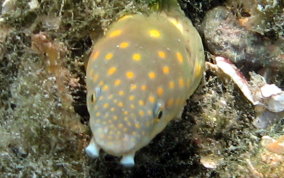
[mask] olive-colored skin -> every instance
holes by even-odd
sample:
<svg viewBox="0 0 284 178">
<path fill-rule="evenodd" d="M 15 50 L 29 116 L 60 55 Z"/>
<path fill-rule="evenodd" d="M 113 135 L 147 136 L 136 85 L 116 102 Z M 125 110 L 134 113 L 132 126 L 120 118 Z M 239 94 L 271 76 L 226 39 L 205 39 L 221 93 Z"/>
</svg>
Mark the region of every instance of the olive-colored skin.
<svg viewBox="0 0 284 178">
<path fill-rule="evenodd" d="M 93 135 L 90 145 L 86 148 L 87 154 L 96 158 L 99 154 L 99 149 L 101 148 L 108 153 L 117 156 L 123 156 L 121 163 L 125 165 L 134 165 L 134 153 L 147 144 L 159 133 L 165 128 L 169 121 L 176 117 L 182 110 L 186 100 L 194 91 L 198 86 L 204 70 L 204 53 L 202 43 L 198 33 L 189 20 L 185 17 L 181 11 L 174 11 L 170 13 L 161 12 L 148 15 L 128 15 L 120 19 L 112 25 L 106 35 L 95 44 L 87 66 L 87 104 L 90 115 L 90 125 Z"/>
</svg>

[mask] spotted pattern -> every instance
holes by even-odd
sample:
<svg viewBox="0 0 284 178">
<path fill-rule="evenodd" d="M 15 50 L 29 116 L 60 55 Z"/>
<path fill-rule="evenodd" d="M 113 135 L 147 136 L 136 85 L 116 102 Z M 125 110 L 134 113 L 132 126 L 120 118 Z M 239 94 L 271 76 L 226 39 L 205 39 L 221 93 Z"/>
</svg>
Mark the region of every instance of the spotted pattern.
<svg viewBox="0 0 284 178">
<path fill-rule="evenodd" d="M 114 86 L 119 86 L 121 84 L 121 80 L 120 79 L 116 79 L 114 82 Z"/>
<path fill-rule="evenodd" d="M 142 91 L 146 91 L 147 90 L 147 86 L 146 85 L 142 85 L 141 88 Z"/>
<path fill-rule="evenodd" d="M 156 73 L 154 72 L 149 72 L 148 75 L 150 79 L 155 79 L 156 77 Z"/>
<path fill-rule="evenodd" d="M 122 42 L 119 44 L 119 48 L 127 48 L 129 45 L 129 43 L 127 42 Z"/>
<path fill-rule="evenodd" d="M 130 88 L 131 91 L 136 89 L 137 87 L 137 85 L 133 84 L 132 85 L 131 83 Z"/>
<path fill-rule="evenodd" d="M 107 53 L 105 57 L 106 60 L 109 60 L 113 58 L 113 53 Z"/>
<path fill-rule="evenodd" d="M 140 61 L 141 59 L 141 54 L 137 53 L 135 53 L 132 55 L 132 59 L 135 61 Z"/>
<path fill-rule="evenodd" d="M 180 52 L 176 52 L 176 57 L 178 61 L 178 63 L 182 64 L 184 59 L 183 60 L 183 56 Z"/>
<path fill-rule="evenodd" d="M 109 86 L 108 85 L 104 85 L 103 87 L 103 91 L 105 91 L 109 89 Z"/>
<path fill-rule="evenodd" d="M 168 86 L 169 89 L 174 89 L 175 87 L 175 82 L 173 81 L 169 81 Z"/>
<path fill-rule="evenodd" d="M 155 29 L 151 29 L 150 31 L 149 29 L 149 33 L 150 37 L 155 38 L 159 38 L 161 35 L 160 31 Z"/>
<path fill-rule="evenodd" d="M 119 36 L 122 34 L 122 30 L 118 29 L 114 31 L 112 31 L 109 35 L 109 37 L 112 38 Z"/>
<path fill-rule="evenodd" d="M 127 153 L 134 152 L 149 143 L 153 137 L 163 130 L 169 121 L 179 114 L 185 101 L 198 85 L 204 68 L 204 57 L 202 51 L 196 49 L 202 49 L 200 39 L 195 29 L 188 23 L 183 24 L 183 22 L 174 18 L 169 18 L 160 14 L 154 14 L 149 16 L 137 15 L 131 15 L 120 18 L 117 22 L 112 25 L 106 36 L 97 42 L 94 47 L 87 68 L 87 104 L 90 115 L 90 124 L 96 144 L 107 152 L 114 155 L 123 155 Z"/>
<path fill-rule="evenodd" d="M 129 71 L 127 73 L 126 71 L 126 76 L 128 79 L 132 79 L 136 76 L 135 75 L 133 72 Z"/>
<path fill-rule="evenodd" d="M 157 94 L 158 96 L 162 96 L 164 93 L 164 89 L 162 87 L 158 87 L 157 90 Z"/>
<path fill-rule="evenodd" d="M 156 99 L 153 95 L 150 95 L 148 98 L 149 102 L 154 103 Z"/>
<path fill-rule="evenodd" d="M 98 57 L 100 53 L 99 51 L 94 51 L 91 56 L 91 59 L 96 60 Z"/>
<path fill-rule="evenodd" d="M 117 68 L 116 67 L 112 67 L 108 69 L 107 74 L 108 76 L 109 74 L 109 76 L 114 74 L 117 70 Z"/>
<path fill-rule="evenodd" d="M 165 59 L 166 57 L 166 55 L 164 51 L 160 51 L 159 49 L 158 54 L 158 55 L 161 59 Z"/>
<path fill-rule="evenodd" d="M 169 74 L 170 68 L 167 66 L 163 66 L 162 70 L 164 74 Z"/>
<path fill-rule="evenodd" d="M 184 79 L 183 78 L 179 78 L 178 81 L 179 87 L 182 88 L 184 87 Z"/>
</svg>

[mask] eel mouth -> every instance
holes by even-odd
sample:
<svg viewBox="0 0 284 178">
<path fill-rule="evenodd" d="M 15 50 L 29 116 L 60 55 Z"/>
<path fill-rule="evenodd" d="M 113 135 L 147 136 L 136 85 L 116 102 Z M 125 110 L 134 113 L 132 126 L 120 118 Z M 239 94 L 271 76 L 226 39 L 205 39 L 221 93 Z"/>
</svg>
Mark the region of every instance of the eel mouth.
<svg viewBox="0 0 284 178">
<path fill-rule="evenodd" d="M 94 134 L 94 139 L 96 144 L 106 152 L 112 155 L 119 156 L 120 156 L 133 152 L 135 152 L 135 148 L 136 148 L 138 143 L 136 138 L 134 136 L 127 134 L 115 135 L 105 134 L 98 131 L 97 130 Z"/>
</svg>

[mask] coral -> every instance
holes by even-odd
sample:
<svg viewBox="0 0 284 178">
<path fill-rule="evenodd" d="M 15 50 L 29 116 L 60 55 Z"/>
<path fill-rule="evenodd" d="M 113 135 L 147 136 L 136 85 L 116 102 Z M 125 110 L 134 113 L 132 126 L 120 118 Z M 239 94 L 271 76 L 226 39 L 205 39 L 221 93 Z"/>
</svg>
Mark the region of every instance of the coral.
<svg viewBox="0 0 284 178">
<path fill-rule="evenodd" d="M 238 169 L 237 165 L 241 166 L 246 158 L 247 150 L 249 150 L 250 144 L 255 145 L 257 144 L 257 140 L 253 136 L 256 130 L 249 124 L 254 116 L 253 108 L 251 104 L 243 100 L 243 96 L 234 89 L 233 83 L 229 82 L 223 85 L 221 81 L 215 77 L 208 75 L 204 87 L 200 91 L 203 95 L 194 95 L 192 99 L 194 102 L 190 104 L 199 106 L 198 110 L 194 109 L 194 119 L 196 124 L 191 131 L 194 139 L 198 147 L 198 153 L 203 157 L 208 157 L 212 158 L 214 163 L 217 167 L 212 170 L 216 171 L 223 176 L 242 175 L 243 172 Z M 204 165 L 204 159 L 200 161 Z M 207 167 L 207 163 L 203 166 Z M 254 153 L 254 150 L 249 151 Z"/>
<path fill-rule="evenodd" d="M 41 175 L 57 174 L 66 171 L 68 175 L 72 175 L 71 167 L 76 166 L 74 155 L 74 150 L 80 153 L 83 140 L 79 134 L 84 131 L 84 127 L 78 125 L 79 117 L 74 112 L 63 110 L 57 97 L 54 85 L 54 78 L 48 76 L 43 69 L 43 63 L 40 58 L 32 53 L 25 53 L 21 58 L 17 67 L 17 73 L 12 82 L 8 87 L 10 98 L 6 101 L 8 104 L 6 109 L 1 107 L 1 133 L 3 142 L 0 144 L 2 158 L 1 161 L 1 169 L 2 175 L 19 176 Z M 55 171 L 51 171 L 52 167 L 64 162 L 73 157 L 72 161 L 66 166 L 61 166 Z M 26 40 L 24 37 L 18 36 L 19 39 Z M 59 154 L 66 156 L 60 157 L 56 156 Z M 64 124 L 67 120 L 72 121 Z M 30 49 L 26 46 L 24 50 Z"/>
<path fill-rule="evenodd" d="M 275 34 L 272 37 L 276 38 L 283 37 L 283 32 L 284 24 L 283 17 L 284 13 L 283 9 L 284 5 L 282 1 L 276 0 L 250 0 L 252 1 L 241 0 L 235 1 L 231 0 L 227 0 L 226 4 L 228 8 L 232 9 L 232 11 L 236 13 L 239 22 L 243 26 L 249 30 L 265 35 L 271 36 L 271 34 Z M 281 18 L 282 15 L 282 20 Z"/>
<path fill-rule="evenodd" d="M 275 139 L 269 136 L 265 135 L 264 137 L 263 135 L 261 142 L 261 146 L 257 154 L 253 155 L 250 159 L 247 160 L 249 165 L 250 165 L 251 171 L 250 171 L 254 176 L 256 173 L 262 177 L 281 177 L 283 174 L 284 170 L 283 165 L 284 167 L 284 157 L 283 153 L 284 149 L 283 144 L 283 135 L 275 137 L 279 137 Z M 283 130 L 283 126 L 282 124 L 282 128 Z"/>
<path fill-rule="evenodd" d="M 248 30 L 241 26 L 231 11 L 224 7 L 220 6 L 208 11 L 204 20 L 202 24 L 202 32 L 204 36 L 205 40 L 205 44 L 213 55 L 218 55 L 229 59 L 235 63 L 244 71 L 259 70 L 262 68 L 268 68 L 275 73 L 272 73 L 275 75 L 284 68 L 283 57 L 283 47 L 275 42 L 273 39 L 266 38 L 259 34 Z"/>
<path fill-rule="evenodd" d="M 45 34 L 41 33 L 38 34 L 36 34 L 31 37 L 32 43 L 32 49 L 34 50 L 43 56 L 46 56 L 45 63 L 46 69 L 49 73 L 55 77 L 57 92 L 58 92 L 58 96 L 61 100 L 61 102 L 65 108 L 71 107 L 72 101 L 72 97 L 69 93 L 66 83 L 68 78 L 72 78 L 70 73 L 63 65 L 63 60 L 66 55 L 64 52 L 67 49 L 64 49 L 63 45 L 52 41 L 48 39 L 48 38 Z"/>
</svg>

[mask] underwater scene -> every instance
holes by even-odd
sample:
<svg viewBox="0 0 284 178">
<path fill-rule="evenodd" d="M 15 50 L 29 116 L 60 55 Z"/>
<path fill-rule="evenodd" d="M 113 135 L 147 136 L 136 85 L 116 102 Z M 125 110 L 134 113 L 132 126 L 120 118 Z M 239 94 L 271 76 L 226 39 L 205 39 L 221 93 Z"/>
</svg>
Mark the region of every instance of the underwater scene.
<svg viewBox="0 0 284 178">
<path fill-rule="evenodd" d="M 283 177 L 284 171 L 284 1 L 279 0 L 32 0 L 0 0 L 0 173 L 0 177 L 69 177 L 122 178 L 146 177 L 150 178 L 179 177 L 240 177 L 273 178 Z"/>
</svg>

